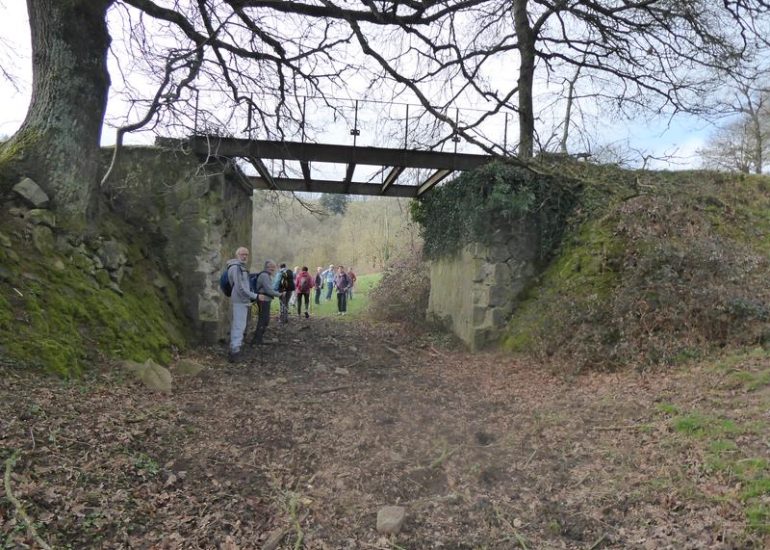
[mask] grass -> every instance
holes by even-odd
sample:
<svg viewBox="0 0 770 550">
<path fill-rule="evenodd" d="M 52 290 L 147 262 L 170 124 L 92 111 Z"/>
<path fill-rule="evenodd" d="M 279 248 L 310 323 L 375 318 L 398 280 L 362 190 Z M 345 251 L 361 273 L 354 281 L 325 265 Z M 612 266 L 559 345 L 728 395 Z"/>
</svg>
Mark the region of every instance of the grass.
<svg viewBox="0 0 770 550">
<path fill-rule="evenodd" d="M 687 438 L 701 448 L 706 475 L 726 476 L 739 490 L 734 495 L 743 507 L 749 529 L 759 533 L 770 533 L 770 511 L 765 503 L 770 493 L 770 463 L 766 458 L 755 456 L 756 449 L 745 446 L 745 441 L 741 436 L 751 432 L 749 425 L 736 423 L 732 420 L 694 411 L 683 413 L 673 404 L 658 404 L 658 412 L 671 416 L 668 420 L 669 425 L 674 432 Z"/>
</svg>

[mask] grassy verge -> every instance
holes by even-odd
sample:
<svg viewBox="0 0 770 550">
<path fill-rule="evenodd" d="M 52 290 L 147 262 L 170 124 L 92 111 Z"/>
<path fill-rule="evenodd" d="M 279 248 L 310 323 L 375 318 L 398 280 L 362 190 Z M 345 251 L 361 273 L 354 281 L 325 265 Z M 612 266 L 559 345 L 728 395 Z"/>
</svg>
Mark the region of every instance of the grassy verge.
<svg viewBox="0 0 770 550">
<path fill-rule="evenodd" d="M 749 530 L 762 535 L 770 534 L 770 460 L 767 453 L 768 423 L 755 421 L 765 415 L 770 405 L 770 352 L 759 348 L 752 351 L 733 354 L 722 358 L 706 369 L 716 375 L 713 389 L 698 403 L 661 402 L 657 406 L 657 414 L 664 416 L 673 448 L 680 448 L 688 463 L 689 479 L 699 479 L 700 486 L 713 488 L 703 496 L 737 506 L 743 510 Z"/>
</svg>

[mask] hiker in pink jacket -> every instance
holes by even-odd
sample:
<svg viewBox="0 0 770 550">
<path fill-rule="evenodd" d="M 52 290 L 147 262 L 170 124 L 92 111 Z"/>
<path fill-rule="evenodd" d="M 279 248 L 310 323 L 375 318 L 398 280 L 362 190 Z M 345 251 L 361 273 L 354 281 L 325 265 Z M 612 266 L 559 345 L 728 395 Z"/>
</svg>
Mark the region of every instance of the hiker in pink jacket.
<svg viewBox="0 0 770 550">
<path fill-rule="evenodd" d="M 295 290 L 297 298 L 297 312 L 300 317 L 302 314 L 302 305 L 303 299 L 305 304 L 305 318 L 309 318 L 309 306 L 310 294 L 315 285 L 313 276 L 309 272 L 307 266 L 303 266 L 301 270 L 296 276 L 295 285 Z"/>
</svg>

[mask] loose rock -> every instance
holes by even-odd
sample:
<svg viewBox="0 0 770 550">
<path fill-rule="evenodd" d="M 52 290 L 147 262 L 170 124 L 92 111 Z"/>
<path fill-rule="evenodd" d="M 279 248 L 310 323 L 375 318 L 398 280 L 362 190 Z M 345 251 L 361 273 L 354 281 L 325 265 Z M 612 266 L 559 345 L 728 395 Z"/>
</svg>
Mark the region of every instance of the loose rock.
<svg viewBox="0 0 770 550">
<path fill-rule="evenodd" d="M 397 534 L 402 528 L 405 518 L 406 511 L 404 507 L 398 506 L 385 506 L 378 511 L 377 518 L 377 531 L 382 534 Z"/>
<path fill-rule="evenodd" d="M 46 208 L 48 205 L 50 200 L 47 194 L 30 178 L 25 178 L 13 187 L 13 191 L 23 198 L 36 208 Z"/>
</svg>

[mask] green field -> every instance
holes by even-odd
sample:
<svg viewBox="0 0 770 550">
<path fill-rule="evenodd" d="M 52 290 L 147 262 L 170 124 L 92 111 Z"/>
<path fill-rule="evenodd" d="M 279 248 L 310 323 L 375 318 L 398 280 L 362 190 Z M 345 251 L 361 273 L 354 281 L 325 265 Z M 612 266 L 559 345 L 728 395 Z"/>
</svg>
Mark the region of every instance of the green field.
<svg viewBox="0 0 770 550">
<path fill-rule="evenodd" d="M 347 310 L 347 315 L 343 317 L 344 319 L 360 317 L 365 314 L 369 302 L 368 295 L 371 290 L 378 284 L 381 278 L 381 273 L 358 276 L 353 292 L 353 300 L 348 299 Z M 320 317 L 337 316 L 337 304 L 336 291 L 333 292 L 331 300 L 326 300 L 326 289 L 323 289 L 319 305 L 314 304 L 315 289 L 311 290 L 310 313 L 311 317 Z M 277 300 L 273 300 L 272 306 L 271 310 L 273 314 L 277 315 L 279 311 L 279 306 Z M 290 311 L 291 316 L 297 316 L 296 304 Z"/>
</svg>

